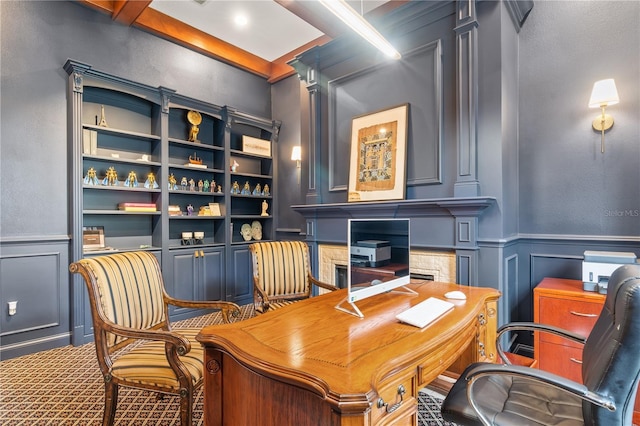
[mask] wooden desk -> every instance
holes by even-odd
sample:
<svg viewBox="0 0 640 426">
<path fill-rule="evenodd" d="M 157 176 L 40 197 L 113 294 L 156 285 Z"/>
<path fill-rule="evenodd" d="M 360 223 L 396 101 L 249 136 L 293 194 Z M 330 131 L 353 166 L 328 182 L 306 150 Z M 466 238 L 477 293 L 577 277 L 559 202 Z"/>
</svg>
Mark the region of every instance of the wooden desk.
<svg viewBox="0 0 640 426">
<path fill-rule="evenodd" d="M 238 323 L 204 327 L 197 338 L 205 347 L 204 415 L 206 426 L 223 425 L 264 426 L 345 425 L 417 424 L 417 391 L 444 371 L 458 358 L 496 361 L 495 343 L 498 290 L 466 287 L 429 281 L 418 281 L 409 285 L 419 295 L 411 295 L 392 292 L 379 295 L 357 302 L 365 318 L 358 318 L 339 311 L 333 307 L 346 296 L 346 290 L 339 290 L 296 303 L 290 306 Z M 421 329 L 399 323 L 395 318 L 396 314 L 431 296 L 443 297 L 444 292 L 460 288 L 468 294 L 468 299 L 427 328 Z"/>
</svg>

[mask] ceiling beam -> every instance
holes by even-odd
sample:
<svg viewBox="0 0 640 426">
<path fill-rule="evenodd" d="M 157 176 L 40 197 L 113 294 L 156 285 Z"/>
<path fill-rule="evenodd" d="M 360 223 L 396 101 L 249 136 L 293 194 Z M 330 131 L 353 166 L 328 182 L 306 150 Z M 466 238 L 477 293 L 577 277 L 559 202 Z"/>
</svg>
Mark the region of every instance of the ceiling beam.
<svg viewBox="0 0 640 426">
<path fill-rule="evenodd" d="M 128 26 L 132 25 L 144 10 L 151 4 L 152 0 L 114 0 L 113 5 L 114 3 L 112 17 L 116 21 Z"/>
<path fill-rule="evenodd" d="M 188 25 L 151 8 L 147 8 L 140 15 L 134 25 L 176 43 L 218 60 L 235 66 L 266 78 L 271 75 L 271 63 L 255 55 Z"/>
<path fill-rule="evenodd" d="M 110 15 L 113 20 L 125 25 L 138 27 L 160 37 L 207 56 L 263 77 L 273 83 L 294 74 L 295 70 L 286 63 L 296 56 L 312 47 L 322 45 L 341 35 L 345 30 L 345 26 L 317 2 L 286 0 L 273 0 L 322 32 L 324 35 L 286 54 L 272 62 L 268 61 L 166 15 L 149 7 L 153 0 L 76 0 L 81 4 Z M 377 18 L 408 2 L 410 0 L 391 0 L 364 15 L 368 18 Z"/>
</svg>

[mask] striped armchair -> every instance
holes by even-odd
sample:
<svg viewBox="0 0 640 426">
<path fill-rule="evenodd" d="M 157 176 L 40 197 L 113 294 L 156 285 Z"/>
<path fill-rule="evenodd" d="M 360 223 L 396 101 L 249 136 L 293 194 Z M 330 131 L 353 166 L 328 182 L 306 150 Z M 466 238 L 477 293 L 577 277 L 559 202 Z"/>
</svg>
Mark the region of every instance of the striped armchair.
<svg viewBox="0 0 640 426">
<path fill-rule="evenodd" d="M 311 296 L 311 285 L 315 285 L 324 289 L 332 291 L 337 289 L 335 286 L 321 282 L 314 278 L 311 273 L 309 254 L 309 248 L 305 242 L 295 241 L 284 241 L 280 242 L 262 242 L 249 245 L 249 249 L 252 255 L 255 312 L 259 314 L 281 307 Z"/>
<path fill-rule="evenodd" d="M 231 302 L 213 302 L 183 301 L 172 298 L 165 292 L 159 263 L 154 255 L 148 252 L 141 251 L 114 254 L 83 259 L 70 265 L 70 271 L 81 275 L 87 285 L 92 314 L 98 360 L 105 384 L 105 402 L 103 418 L 103 425 L 113 425 L 116 410 L 119 385 L 180 396 L 180 416 L 182 426 L 191 425 L 194 390 L 203 384 L 203 349 L 195 338 L 200 329 L 182 329 L 172 332 L 168 319 L 168 305 L 196 308 L 220 309 L 225 322 L 240 315 L 239 307 Z"/>
</svg>

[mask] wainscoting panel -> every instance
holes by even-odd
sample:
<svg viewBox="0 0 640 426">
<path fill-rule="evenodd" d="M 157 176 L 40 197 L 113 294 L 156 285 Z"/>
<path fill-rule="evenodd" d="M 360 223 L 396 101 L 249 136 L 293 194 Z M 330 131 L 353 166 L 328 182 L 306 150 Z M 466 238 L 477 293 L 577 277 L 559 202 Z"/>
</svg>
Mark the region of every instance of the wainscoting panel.
<svg viewBox="0 0 640 426">
<path fill-rule="evenodd" d="M 61 242 L 39 241 L 24 242 L 12 244 L 3 242 L 0 263 L 0 358 L 5 359 L 36 351 L 63 345 L 70 343 L 70 321 L 68 273 L 68 245 L 66 240 Z M 17 302 L 16 311 L 10 314 L 8 302 Z"/>
<path fill-rule="evenodd" d="M 545 254 L 541 253 L 530 253 L 531 270 L 530 274 L 532 287 L 531 292 L 540 281 L 546 277 L 573 279 L 581 279 L 582 271 L 582 266 L 583 256 L 575 256 L 549 253 Z"/>
</svg>

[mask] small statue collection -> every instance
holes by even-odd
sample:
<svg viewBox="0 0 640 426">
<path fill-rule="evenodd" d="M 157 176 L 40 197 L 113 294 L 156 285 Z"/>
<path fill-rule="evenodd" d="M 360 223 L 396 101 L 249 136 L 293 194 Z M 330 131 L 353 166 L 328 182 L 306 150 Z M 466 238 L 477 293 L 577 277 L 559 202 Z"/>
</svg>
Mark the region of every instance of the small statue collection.
<svg viewBox="0 0 640 426">
<path fill-rule="evenodd" d="M 119 181 L 117 172 L 113 166 L 112 166 L 107 169 L 105 177 L 101 181 L 98 179 L 96 170 L 92 167 L 89 168 L 83 180 L 83 184 L 94 186 L 102 185 L 107 186 L 119 186 L 120 182 Z M 126 187 L 134 188 L 139 186 L 137 175 L 135 171 L 130 171 L 127 178 L 123 184 Z M 154 174 L 150 172 L 147 177 L 144 183 L 144 187 L 150 189 L 158 189 L 159 187 Z"/>
<path fill-rule="evenodd" d="M 265 196 L 271 195 L 269 185 L 265 183 L 264 188 L 259 182 L 252 190 L 248 181 L 247 180 L 241 190 L 238 180 L 233 182 L 230 192 L 231 194 L 242 195 Z"/>
<path fill-rule="evenodd" d="M 168 177 L 168 190 L 180 190 L 194 192 L 199 192 L 222 193 L 222 186 L 217 184 L 213 178 L 211 181 L 199 179 L 197 183 L 193 178 L 187 179 L 187 177 L 182 177 L 179 185 L 173 173 Z"/>
</svg>

